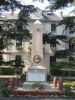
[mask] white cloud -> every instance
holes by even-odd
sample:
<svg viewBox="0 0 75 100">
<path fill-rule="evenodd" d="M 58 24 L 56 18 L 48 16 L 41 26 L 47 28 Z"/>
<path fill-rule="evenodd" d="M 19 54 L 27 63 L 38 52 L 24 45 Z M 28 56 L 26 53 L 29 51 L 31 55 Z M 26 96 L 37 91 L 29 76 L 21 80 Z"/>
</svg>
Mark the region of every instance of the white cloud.
<svg viewBox="0 0 75 100">
<path fill-rule="evenodd" d="M 43 9 L 48 5 L 48 1 L 46 0 L 43 2 L 45 3 L 41 3 L 37 1 L 38 2 L 32 2 L 32 0 L 17 0 L 19 1 L 23 2 L 21 3 L 27 5 L 31 5 L 31 4 L 35 6 L 35 7 L 39 7 L 39 8 Z"/>
<path fill-rule="evenodd" d="M 42 9 L 46 9 L 44 8 L 47 7 L 49 5 L 48 0 L 44 0 L 44 3 L 41 3 L 37 1 L 38 2 L 31 2 L 34 0 L 17 0 L 22 2 L 22 4 L 27 5 L 35 5 L 33 6 L 38 7 Z M 55 13 L 60 16 L 60 12 L 62 11 L 64 16 L 70 14 L 68 13 L 74 9 L 74 7 L 69 7 L 71 8 L 66 8 L 61 10 L 57 10 Z M 75 2 L 74 3 L 75 5 Z M 75 1 L 75 0 L 74 0 L 74 1 Z"/>
<path fill-rule="evenodd" d="M 63 16 L 65 16 L 69 15 L 69 14 L 75 7 L 73 6 L 74 7 L 69 7 L 68 9 L 68 7 L 64 9 L 60 10 L 57 10 L 55 13 L 60 16 L 60 13 L 63 12 Z"/>
</svg>

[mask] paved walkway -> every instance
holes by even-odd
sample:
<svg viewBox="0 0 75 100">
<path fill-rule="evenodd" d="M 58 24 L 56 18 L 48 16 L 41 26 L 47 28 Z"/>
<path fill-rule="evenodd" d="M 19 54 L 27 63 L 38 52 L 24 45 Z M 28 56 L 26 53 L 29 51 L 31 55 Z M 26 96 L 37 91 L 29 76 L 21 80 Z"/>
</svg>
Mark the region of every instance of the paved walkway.
<svg viewBox="0 0 75 100">
<path fill-rule="evenodd" d="M 75 100 L 75 98 L 73 97 L 64 97 L 66 98 L 59 97 L 61 98 L 57 97 L 53 97 L 55 98 L 51 97 L 37 97 L 33 96 L 27 97 L 4 97 L 0 96 L 0 100 Z"/>
</svg>

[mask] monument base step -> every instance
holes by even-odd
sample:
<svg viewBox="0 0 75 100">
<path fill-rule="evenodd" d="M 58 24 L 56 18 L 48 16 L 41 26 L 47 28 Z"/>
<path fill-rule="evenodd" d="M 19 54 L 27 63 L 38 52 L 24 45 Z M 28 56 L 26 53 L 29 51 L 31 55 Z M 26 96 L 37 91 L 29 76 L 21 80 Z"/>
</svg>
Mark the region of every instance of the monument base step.
<svg viewBox="0 0 75 100">
<path fill-rule="evenodd" d="M 23 89 L 28 90 L 33 90 L 33 84 L 36 82 L 24 82 L 23 85 Z M 50 86 L 49 83 L 45 82 L 40 82 L 41 87 L 42 86 L 41 90 L 50 90 Z"/>
</svg>

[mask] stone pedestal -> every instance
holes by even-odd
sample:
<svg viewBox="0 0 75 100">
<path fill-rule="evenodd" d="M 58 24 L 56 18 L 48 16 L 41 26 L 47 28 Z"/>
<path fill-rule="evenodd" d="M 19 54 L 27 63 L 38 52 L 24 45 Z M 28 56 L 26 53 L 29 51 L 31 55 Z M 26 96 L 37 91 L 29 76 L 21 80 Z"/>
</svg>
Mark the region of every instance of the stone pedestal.
<svg viewBox="0 0 75 100">
<path fill-rule="evenodd" d="M 23 85 L 23 90 L 26 90 L 24 91 L 28 90 L 27 91 L 32 90 L 33 90 L 33 86 L 34 82 L 24 82 Z M 50 90 L 50 85 L 46 82 L 40 82 L 41 86 L 42 84 L 42 89 L 40 90 L 45 90 L 46 91 Z"/>
<path fill-rule="evenodd" d="M 46 68 L 45 68 L 41 66 L 33 66 L 28 69 L 26 79 L 27 77 L 26 81 L 27 79 L 27 82 L 32 81 L 37 82 L 35 81 L 44 82 L 46 81 L 46 75 L 47 77 L 46 72 Z"/>
</svg>

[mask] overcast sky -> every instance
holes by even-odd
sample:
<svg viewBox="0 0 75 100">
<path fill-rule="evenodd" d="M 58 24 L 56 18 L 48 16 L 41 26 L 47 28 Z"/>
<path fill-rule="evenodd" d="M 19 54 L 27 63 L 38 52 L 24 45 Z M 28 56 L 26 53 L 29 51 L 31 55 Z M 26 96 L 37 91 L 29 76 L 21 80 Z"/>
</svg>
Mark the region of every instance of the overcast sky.
<svg viewBox="0 0 75 100">
<path fill-rule="evenodd" d="M 41 7 L 39 8 L 43 9 L 50 3 L 46 0 L 44 0 L 44 3 L 36 2 L 32 2 L 32 0 L 17 0 L 22 2 L 22 4 L 26 4 L 27 6 L 27 4 L 29 5 L 33 4 L 31 5 L 35 5 L 35 7 Z"/>
<path fill-rule="evenodd" d="M 32 4 L 36 6 L 34 7 L 38 7 L 42 9 L 46 9 L 44 8 L 49 5 L 48 1 L 46 0 L 44 0 L 44 3 L 36 2 L 32 2 L 32 0 L 17 0 L 22 2 L 22 4 L 31 5 Z M 63 14 L 64 15 L 68 15 L 70 11 L 74 9 L 74 7 L 70 7 L 72 8 L 67 8 L 60 10 L 56 11 L 55 13 L 60 16 L 60 13 L 62 10 Z"/>
</svg>

